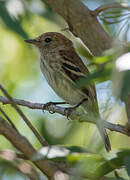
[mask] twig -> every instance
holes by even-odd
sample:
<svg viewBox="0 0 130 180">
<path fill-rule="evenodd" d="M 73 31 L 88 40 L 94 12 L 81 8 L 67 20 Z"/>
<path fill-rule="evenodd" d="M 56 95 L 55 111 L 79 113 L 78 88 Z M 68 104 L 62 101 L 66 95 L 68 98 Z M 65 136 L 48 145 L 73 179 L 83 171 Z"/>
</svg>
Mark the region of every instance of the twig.
<svg viewBox="0 0 130 180">
<path fill-rule="evenodd" d="M 130 136 L 130 131 L 127 130 L 126 126 L 121 125 L 119 124 L 115 124 L 105 121 L 103 121 L 104 125 L 104 127 L 112 131 L 114 131 L 124 134 L 128 136 Z"/>
<path fill-rule="evenodd" d="M 25 157 L 31 161 L 31 159 L 34 155 L 36 152 L 36 151 L 26 138 L 20 134 L 21 133 L 15 131 L 14 128 L 12 128 L 1 116 L 0 118 L 0 134 L 1 134 L 9 140 L 12 145 L 22 153 L 23 153 Z M 32 163 L 36 165 L 50 180 L 52 176 L 53 177 L 57 170 L 58 170 L 57 166 L 53 163 L 53 165 L 50 161 L 46 160 L 41 160 L 37 161 L 32 161 Z"/>
<path fill-rule="evenodd" d="M 44 3 L 45 3 L 57 13 L 67 22 L 67 26 L 69 26 L 69 29 L 75 36 L 80 38 L 87 47 L 93 56 L 101 56 L 104 50 L 105 50 L 109 49 L 112 45 L 112 39 L 104 30 L 98 21 L 96 16 L 92 15 L 92 11 L 86 6 L 88 5 L 82 2 L 84 1 L 78 0 L 40 0 Z M 97 45 L 96 43 L 98 43 L 98 47 Z M 81 28 L 82 26 L 82 30 Z"/>
<path fill-rule="evenodd" d="M 25 155 L 21 153 L 20 155 L 20 153 L 16 153 L 16 156 L 21 159 L 25 160 L 29 160 Z"/>
<path fill-rule="evenodd" d="M 37 131 L 32 125 L 30 122 L 21 110 L 16 104 L 12 97 L 9 95 L 7 91 L 3 88 L 1 84 L 0 83 L 0 88 L 5 96 L 9 99 L 11 105 L 15 108 L 18 113 L 29 127 L 31 129 L 38 139 L 40 143 L 44 146 L 48 146 L 48 142 L 47 142 L 44 140 L 43 139 Z"/>
<path fill-rule="evenodd" d="M 0 106 L 0 111 L 7 120 L 16 131 L 18 131 L 16 127 L 11 120 Z"/>
<path fill-rule="evenodd" d="M 119 179 L 121 178 L 116 170 L 114 172 L 116 178 Z"/>
<path fill-rule="evenodd" d="M 0 149 L 0 157 L 5 160 L 11 162 L 11 163 L 16 170 L 25 175 L 31 180 L 40 180 L 40 173 L 38 173 L 36 168 L 32 167 L 34 166 L 28 163 L 29 162 L 22 161 L 17 158 L 17 153 L 11 150 L 7 149 L 6 150 L 2 150 L 2 152 Z"/>
<path fill-rule="evenodd" d="M 54 105 L 51 104 L 50 106 L 46 106 L 46 104 L 38 103 L 33 103 L 28 101 L 17 99 L 13 99 L 14 102 L 18 105 L 24 106 L 32 109 L 37 109 L 51 111 L 55 113 L 57 113 L 67 117 L 67 113 L 68 113 L 66 108 L 65 107 L 61 107 Z M 112 131 L 114 131 L 124 134 L 128 136 L 130 136 L 130 131 L 128 131 L 126 127 L 118 124 L 115 124 L 105 121 L 102 120 L 102 123 L 104 123 L 104 127 Z M 70 115 L 69 118 L 72 120 L 77 120 L 83 122 L 96 123 L 96 119 L 94 122 L 93 118 L 92 118 L 88 115 L 87 114 L 83 114 L 82 112 L 73 111 Z M 11 104 L 11 101 L 6 98 L 5 98 L 1 96 L 0 97 L 0 102 L 2 102 L 4 104 Z"/>
<path fill-rule="evenodd" d="M 108 9 L 117 8 L 123 8 L 129 10 L 130 10 L 130 5 L 129 7 L 126 3 L 122 3 L 120 4 L 108 4 L 110 5 L 106 4 L 108 5 L 103 5 L 97 8 L 93 11 L 92 10 L 92 14 L 95 16 L 98 16 L 101 12 Z"/>
</svg>

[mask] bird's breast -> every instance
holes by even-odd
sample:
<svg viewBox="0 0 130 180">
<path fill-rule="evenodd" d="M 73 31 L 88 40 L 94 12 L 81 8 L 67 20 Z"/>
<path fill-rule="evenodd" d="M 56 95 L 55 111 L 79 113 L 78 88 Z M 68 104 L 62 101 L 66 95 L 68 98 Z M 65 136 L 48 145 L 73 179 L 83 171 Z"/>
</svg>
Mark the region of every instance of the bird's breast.
<svg viewBox="0 0 130 180">
<path fill-rule="evenodd" d="M 60 63 L 54 63 L 52 62 L 49 64 L 44 60 L 42 58 L 40 64 L 41 70 L 46 79 L 48 83 L 56 93 L 59 96 L 67 102 L 72 105 L 78 104 L 84 97 L 84 95 L 78 90 L 74 90 L 73 85 L 71 81 L 65 77 L 64 72 L 62 70 Z"/>
</svg>

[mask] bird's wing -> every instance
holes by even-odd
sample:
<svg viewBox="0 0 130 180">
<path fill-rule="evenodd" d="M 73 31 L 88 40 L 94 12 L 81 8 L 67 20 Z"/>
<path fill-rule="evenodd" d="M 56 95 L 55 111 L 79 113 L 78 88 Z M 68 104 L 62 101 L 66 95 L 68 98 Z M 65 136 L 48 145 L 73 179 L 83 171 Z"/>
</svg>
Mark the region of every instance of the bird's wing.
<svg viewBox="0 0 130 180">
<path fill-rule="evenodd" d="M 89 73 L 89 71 L 79 56 L 75 51 L 74 49 L 70 50 L 60 50 L 59 52 L 62 57 L 63 61 L 62 59 L 62 67 L 64 71 L 67 75 L 68 76 L 70 77 L 73 82 L 75 82 L 81 79 L 82 78 L 86 77 Z M 93 85 L 89 85 L 82 88 L 83 93 L 90 97 L 92 99 L 96 99 L 96 94 L 95 87 Z"/>
<path fill-rule="evenodd" d="M 86 75 L 87 74 L 89 74 L 89 72 L 87 68 L 84 64 L 80 57 L 79 56 L 74 49 L 70 50 L 61 50 L 59 51 L 61 56 L 62 56 L 66 63 L 67 62 L 72 63 L 74 66 L 79 68 L 82 73 Z"/>
<path fill-rule="evenodd" d="M 87 68 L 84 64 L 81 59 L 75 51 L 74 49 L 70 50 L 64 50 L 60 51 L 60 56 L 62 56 L 62 67 L 67 76 L 69 76 L 73 82 L 77 81 L 82 78 L 88 75 L 89 73 L 88 69 Z M 97 101 L 96 94 L 95 86 L 91 85 L 89 85 L 82 88 L 82 92 L 88 96 L 91 100 L 92 104 L 92 109 L 91 109 L 96 116 L 100 116 L 99 114 L 98 105 Z M 105 145 L 107 151 L 110 151 L 111 149 L 111 147 L 109 139 L 105 129 L 102 124 L 98 123 L 98 120 L 97 122 L 97 126 L 98 128 Z"/>
</svg>

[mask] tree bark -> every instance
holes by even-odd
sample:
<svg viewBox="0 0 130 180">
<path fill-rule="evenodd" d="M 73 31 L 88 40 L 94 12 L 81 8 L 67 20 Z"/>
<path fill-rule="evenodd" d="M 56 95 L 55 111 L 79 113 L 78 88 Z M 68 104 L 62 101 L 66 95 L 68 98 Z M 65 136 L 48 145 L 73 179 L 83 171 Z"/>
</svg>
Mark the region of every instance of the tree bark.
<svg viewBox="0 0 130 180">
<path fill-rule="evenodd" d="M 12 144 L 15 148 L 24 154 L 25 157 L 31 161 L 31 159 L 36 152 L 36 151 L 33 147 L 24 136 L 20 135 L 15 129 L 10 126 L 9 125 L 1 116 L 0 118 L 0 134 L 6 137 Z M 41 160 L 39 161 L 35 161 L 31 162 L 34 163 L 50 180 L 54 175 L 58 169 L 56 166 L 49 161 L 47 160 Z"/>
<path fill-rule="evenodd" d="M 93 55 L 96 56 L 101 56 L 104 51 L 110 48 L 111 48 L 112 43 L 112 39 L 103 28 L 98 21 L 96 13 L 94 13 L 94 11 L 89 10 L 89 8 L 80 0 L 41 0 L 44 2 L 56 12 L 64 18 L 68 24 L 70 30 L 73 34 L 81 39 L 88 48 Z M 127 114 L 128 115 L 128 119 L 130 119 L 130 94 L 125 102 Z"/>
<path fill-rule="evenodd" d="M 81 39 L 88 48 L 93 55 L 96 56 L 100 56 L 104 50 L 109 49 L 111 46 L 112 38 L 107 34 L 99 23 L 96 16 L 91 13 L 94 11 L 89 10 L 87 6 L 86 6 L 79 0 L 46 0 L 42 1 L 49 5 L 55 12 L 56 12 L 64 18 L 68 24 L 70 30 L 73 34 Z"/>
</svg>

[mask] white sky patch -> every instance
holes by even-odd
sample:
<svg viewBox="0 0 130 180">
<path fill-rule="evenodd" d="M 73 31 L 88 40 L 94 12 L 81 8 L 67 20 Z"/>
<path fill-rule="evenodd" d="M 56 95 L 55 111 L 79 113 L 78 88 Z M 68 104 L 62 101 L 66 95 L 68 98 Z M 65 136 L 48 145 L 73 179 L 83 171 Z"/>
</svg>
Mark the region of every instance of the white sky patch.
<svg viewBox="0 0 130 180">
<path fill-rule="evenodd" d="M 127 54 L 124 54 L 117 59 L 115 65 L 116 63 L 116 68 L 120 71 L 130 70 L 130 53 L 125 53 Z"/>
<path fill-rule="evenodd" d="M 53 146 L 49 147 L 45 147 L 41 149 L 40 148 L 40 152 L 39 150 L 33 157 L 32 160 L 39 160 L 44 158 L 44 157 L 52 159 L 51 158 L 63 157 L 67 156 L 70 152 L 69 150 L 63 147 Z"/>
<path fill-rule="evenodd" d="M 49 158 L 63 157 L 69 154 L 69 150 L 62 147 L 53 146 L 51 147 L 46 147 L 42 148 L 39 152 L 43 155 L 48 157 Z"/>
<path fill-rule="evenodd" d="M 8 10 L 8 11 L 12 16 L 17 18 L 17 16 L 23 14 L 24 10 L 24 6 L 22 2 L 22 0 L 11 0 L 7 2 L 6 6 Z"/>
</svg>

